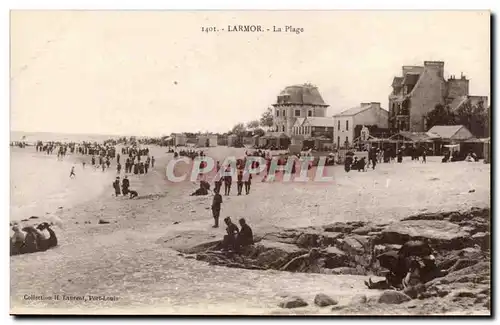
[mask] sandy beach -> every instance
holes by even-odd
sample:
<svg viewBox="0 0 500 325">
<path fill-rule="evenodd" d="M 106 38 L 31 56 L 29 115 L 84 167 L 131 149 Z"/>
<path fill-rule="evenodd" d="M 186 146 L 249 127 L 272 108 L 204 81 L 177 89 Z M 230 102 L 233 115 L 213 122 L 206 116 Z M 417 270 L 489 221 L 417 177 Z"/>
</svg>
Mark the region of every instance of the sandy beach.
<svg viewBox="0 0 500 325">
<path fill-rule="evenodd" d="M 158 162 L 149 174 L 133 178 L 131 187 L 139 192 L 140 197 L 134 200 L 113 197 L 111 186 L 94 199 L 64 209 L 64 229 L 55 228 L 59 238 L 59 246 L 48 251 L 11 257 L 11 313 L 37 313 L 202 314 L 281 314 L 285 313 L 330 314 L 335 312 L 314 306 L 285 311 L 276 306 L 282 295 L 298 295 L 310 300 L 318 291 L 348 300 L 361 293 L 371 297 L 377 290 L 367 290 L 363 283 L 365 276 L 315 274 L 246 270 L 214 266 L 181 256 L 176 250 L 223 238 L 224 228 L 213 229 L 210 207 L 212 196 L 189 197 L 197 186 L 189 181 L 173 185 L 165 181 L 165 166 L 172 157 L 165 148 L 149 147 Z M 234 221 L 244 216 L 256 234 L 263 235 L 274 229 L 319 226 L 337 221 L 366 221 L 390 223 L 416 213 L 461 210 L 473 207 L 490 207 L 490 164 L 459 162 L 441 165 L 439 157 L 429 157 L 427 165 L 412 161 L 407 157 L 402 164 L 379 164 L 375 171 L 345 173 L 342 166 L 328 167 L 335 181 L 327 184 L 263 183 L 256 177 L 250 195 L 237 197 L 234 186 L 232 195 L 223 199 L 221 219 L 230 215 Z M 381 305 L 378 310 L 364 310 L 359 312 L 376 314 L 461 313 L 428 299 L 428 309 L 410 310 L 403 306 Z M 219 159 L 227 155 L 243 155 L 244 149 L 218 147 L 208 149 L 208 155 Z M 93 301 L 63 300 L 62 295 L 74 297 L 85 295 L 105 296 L 114 301 Z M 49 297 L 60 296 L 60 300 L 30 299 L 31 295 Z M 107 220 L 109 224 L 98 224 L 98 219 Z"/>
<path fill-rule="evenodd" d="M 112 171 L 102 172 L 93 168 L 90 164 L 90 157 L 78 155 L 69 155 L 59 161 L 55 154 L 49 155 L 38 153 L 32 147 L 27 149 L 11 148 L 11 166 L 10 170 L 11 180 L 11 205 L 10 220 L 18 222 L 31 216 L 43 217 L 47 215 L 53 215 L 62 206 L 67 209 L 73 206 L 90 200 L 102 194 L 110 185 L 115 175 Z M 76 178 L 69 178 L 71 166 L 75 167 Z M 86 161 L 86 168 L 82 167 L 82 161 Z"/>
</svg>

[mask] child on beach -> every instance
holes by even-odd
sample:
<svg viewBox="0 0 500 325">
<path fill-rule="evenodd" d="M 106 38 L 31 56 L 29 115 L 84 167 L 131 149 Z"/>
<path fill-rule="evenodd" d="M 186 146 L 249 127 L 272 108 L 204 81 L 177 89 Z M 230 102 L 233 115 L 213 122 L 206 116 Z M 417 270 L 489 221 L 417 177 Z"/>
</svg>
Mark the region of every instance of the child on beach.
<svg viewBox="0 0 500 325">
<path fill-rule="evenodd" d="M 71 178 L 76 177 L 76 173 L 75 175 L 74 168 L 76 167 L 72 166 L 69 177 Z"/>
</svg>

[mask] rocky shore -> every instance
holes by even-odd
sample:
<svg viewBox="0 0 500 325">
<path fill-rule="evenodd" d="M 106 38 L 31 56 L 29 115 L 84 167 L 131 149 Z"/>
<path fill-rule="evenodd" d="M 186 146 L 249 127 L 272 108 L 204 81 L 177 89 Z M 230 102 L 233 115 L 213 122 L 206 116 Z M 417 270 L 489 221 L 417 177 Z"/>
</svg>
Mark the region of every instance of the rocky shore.
<svg viewBox="0 0 500 325">
<path fill-rule="evenodd" d="M 367 222 L 338 222 L 320 227 L 313 227 L 282 230 L 264 234 L 257 234 L 254 245 L 248 247 L 239 254 L 213 250 L 220 241 L 211 241 L 180 251 L 184 257 L 206 262 L 212 265 L 259 270 L 277 270 L 287 272 L 318 273 L 336 275 L 347 275 L 384 276 L 386 271 L 378 263 L 376 256 L 390 250 L 399 249 L 405 241 L 418 239 L 427 241 L 436 253 L 437 266 L 449 272 L 446 276 L 408 288 L 403 291 L 380 290 L 380 294 L 367 298 L 364 294 L 354 298 L 348 304 L 338 304 L 338 297 L 329 297 L 319 292 L 314 301 L 308 302 L 297 296 L 284 297 L 279 306 L 283 308 L 299 308 L 313 303 L 321 307 L 333 305 L 333 311 L 369 313 L 371 304 L 396 304 L 406 308 L 419 308 L 423 314 L 432 312 L 429 308 L 441 305 L 439 313 L 444 313 L 448 310 L 490 310 L 490 208 L 473 208 L 468 210 L 412 215 L 400 221 L 388 224 L 374 224 Z M 364 305 L 366 310 L 360 310 L 360 305 Z"/>
</svg>

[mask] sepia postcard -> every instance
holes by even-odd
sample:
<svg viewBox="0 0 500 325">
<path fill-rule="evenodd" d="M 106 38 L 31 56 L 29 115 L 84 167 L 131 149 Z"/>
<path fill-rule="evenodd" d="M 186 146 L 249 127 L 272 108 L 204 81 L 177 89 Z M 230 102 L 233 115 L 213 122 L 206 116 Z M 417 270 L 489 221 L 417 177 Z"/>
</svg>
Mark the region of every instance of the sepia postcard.
<svg viewBox="0 0 500 325">
<path fill-rule="evenodd" d="M 491 12 L 483 11 L 99 11 L 12 10 L 10 14 L 10 314 L 159 315 L 447 315 L 491 316 L 491 235 L 490 34 Z"/>
</svg>

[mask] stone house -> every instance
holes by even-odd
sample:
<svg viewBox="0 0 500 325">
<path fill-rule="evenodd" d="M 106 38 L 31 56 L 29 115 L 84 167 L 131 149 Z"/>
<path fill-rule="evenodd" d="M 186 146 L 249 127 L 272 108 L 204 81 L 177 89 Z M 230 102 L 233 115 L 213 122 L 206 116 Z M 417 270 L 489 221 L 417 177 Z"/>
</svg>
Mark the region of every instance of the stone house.
<svg viewBox="0 0 500 325">
<path fill-rule="evenodd" d="M 276 103 L 272 105 L 274 109 L 273 112 L 273 130 L 276 132 L 283 132 L 288 136 L 292 136 L 292 130 L 298 118 L 317 117 L 326 117 L 326 110 L 329 105 L 326 104 L 320 94 L 317 87 L 310 84 L 304 84 L 302 85 L 294 85 L 286 87 L 277 97 Z"/>
<path fill-rule="evenodd" d="M 452 110 L 456 110 L 467 102 L 474 104 L 481 102 L 487 107 L 487 96 L 471 96 L 469 93 L 469 80 L 463 74 L 459 79 L 452 76 L 445 81 L 444 74 L 444 61 L 424 61 L 424 66 L 402 66 L 402 76 L 395 76 L 392 83 L 392 91 L 389 97 L 389 126 L 394 132 L 401 131 L 422 132 L 427 131 L 425 116 L 434 109 L 437 104 L 449 105 Z"/>
</svg>

